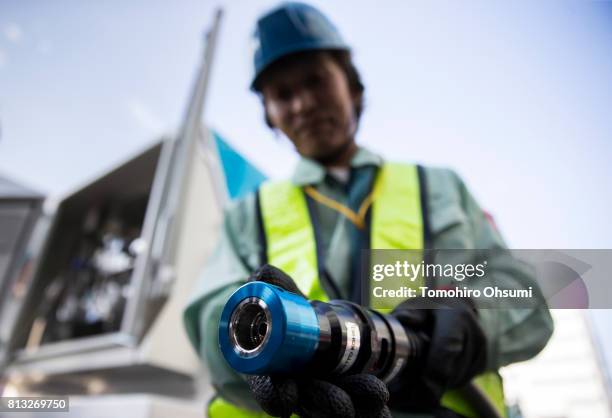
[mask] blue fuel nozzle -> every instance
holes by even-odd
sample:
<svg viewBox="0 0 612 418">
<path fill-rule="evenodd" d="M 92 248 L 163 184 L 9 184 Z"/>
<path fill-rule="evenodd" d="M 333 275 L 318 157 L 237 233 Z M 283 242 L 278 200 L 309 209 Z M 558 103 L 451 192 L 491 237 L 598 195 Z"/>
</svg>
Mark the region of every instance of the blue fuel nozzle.
<svg viewBox="0 0 612 418">
<path fill-rule="evenodd" d="M 300 296 L 273 285 L 256 281 L 245 284 L 231 295 L 222 312 L 219 328 L 219 343 L 222 353 L 229 364 L 236 371 L 247 374 L 260 374 L 281 373 L 288 370 L 298 370 L 308 364 L 316 352 L 319 341 L 319 324 L 315 311 L 308 301 Z"/>
</svg>

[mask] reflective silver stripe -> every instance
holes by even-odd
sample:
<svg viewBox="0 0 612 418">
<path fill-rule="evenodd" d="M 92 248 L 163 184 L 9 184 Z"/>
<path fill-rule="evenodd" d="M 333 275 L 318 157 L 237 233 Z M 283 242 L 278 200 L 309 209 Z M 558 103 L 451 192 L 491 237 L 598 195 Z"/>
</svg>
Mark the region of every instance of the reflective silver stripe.
<svg viewBox="0 0 612 418">
<path fill-rule="evenodd" d="M 346 328 L 346 334 L 347 338 L 344 352 L 340 361 L 334 372 L 340 374 L 349 370 L 356 361 L 360 346 L 360 330 L 358 324 L 351 322 L 345 322 Z"/>
</svg>

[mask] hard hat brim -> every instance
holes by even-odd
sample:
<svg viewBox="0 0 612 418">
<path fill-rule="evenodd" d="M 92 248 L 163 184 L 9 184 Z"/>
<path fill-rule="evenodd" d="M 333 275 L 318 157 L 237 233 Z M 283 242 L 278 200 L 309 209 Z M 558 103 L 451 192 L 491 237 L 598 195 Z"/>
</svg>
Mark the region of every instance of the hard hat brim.
<svg viewBox="0 0 612 418">
<path fill-rule="evenodd" d="M 258 71 L 250 85 L 250 89 L 253 91 L 258 91 L 258 84 L 262 76 L 273 64 L 286 57 L 304 52 L 321 51 L 345 51 L 350 52 L 350 48 L 345 44 L 336 42 L 324 43 L 319 42 L 315 43 L 311 42 L 305 42 L 300 44 L 296 44 L 275 52 L 274 54 L 268 56 L 265 62 L 260 64 Z"/>
</svg>

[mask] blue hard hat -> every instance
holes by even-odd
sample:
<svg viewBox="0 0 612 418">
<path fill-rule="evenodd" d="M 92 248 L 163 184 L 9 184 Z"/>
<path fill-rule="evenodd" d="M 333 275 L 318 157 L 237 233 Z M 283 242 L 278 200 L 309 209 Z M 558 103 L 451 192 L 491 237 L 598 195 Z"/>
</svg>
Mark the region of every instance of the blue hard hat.
<svg viewBox="0 0 612 418">
<path fill-rule="evenodd" d="M 255 89 L 256 82 L 261 73 L 274 62 L 287 55 L 298 52 L 312 50 L 350 50 L 349 46 L 345 43 L 334 24 L 319 10 L 307 4 L 296 2 L 287 2 L 270 11 L 258 19 L 254 35 L 255 46 L 254 51 L 254 76 L 250 88 Z"/>
</svg>

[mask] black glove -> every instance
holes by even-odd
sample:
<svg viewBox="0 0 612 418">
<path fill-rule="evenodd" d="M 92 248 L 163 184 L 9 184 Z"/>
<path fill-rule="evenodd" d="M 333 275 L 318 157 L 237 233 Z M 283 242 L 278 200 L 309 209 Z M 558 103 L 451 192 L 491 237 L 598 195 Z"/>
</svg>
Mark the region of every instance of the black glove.
<svg viewBox="0 0 612 418">
<path fill-rule="evenodd" d="M 386 404 L 389 399 L 389 393 L 385 384 L 373 375 L 361 374 L 338 377 L 313 377 L 306 374 L 287 376 L 247 376 L 247 381 L 256 400 L 265 412 L 272 416 L 289 417 L 293 412 L 304 418 L 328 417 L 347 418 L 355 417 L 360 418 L 381 418 L 392 417 Z M 281 287 L 288 291 L 304 296 L 292 279 L 282 271 L 270 265 L 265 265 L 257 271 L 250 277 L 248 281 L 261 281 Z"/>
<path fill-rule="evenodd" d="M 486 338 L 478 321 L 477 312 L 470 299 L 446 298 L 419 299 L 415 298 L 406 301 L 396 307 L 392 313 L 408 331 L 424 334 L 426 338 L 424 360 L 404 370 L 401 377 L 390 385 L 391 398 L 390 405 L 403 410 L 418 411 L 434 411 L 440 407 L 440 400 L 445 391 L 463 386 L 475 376 L 483 372 L 486 366 Z"/>
</svg>

